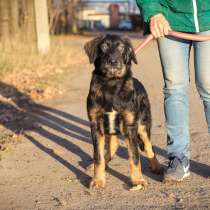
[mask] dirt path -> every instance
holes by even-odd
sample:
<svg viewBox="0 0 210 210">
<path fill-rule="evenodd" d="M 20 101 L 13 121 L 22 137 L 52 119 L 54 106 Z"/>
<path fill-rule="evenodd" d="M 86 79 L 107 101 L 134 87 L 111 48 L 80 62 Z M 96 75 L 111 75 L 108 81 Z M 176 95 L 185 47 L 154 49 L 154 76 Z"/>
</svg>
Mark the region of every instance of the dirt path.
<svg viewBox="0 0 210 210">
<path fill-rule="evenodd" d="M 34 125 L 34 129 L 27 132 L 13 153 L 7 154 L 0 162 L 0 210 L 46 210 L 93 209 L 184 209 L 210 209 L 210 153 L 209 146 L 210 140 L 208 135 L 201 103 L 196 91 L 194 84 L 191 84 L 190 98 L 191 104 L 191 110 L 190 114 L 191 120 L 191 177 L 182 184 L 174 185 L 165 185 L 160 182 L 161 177 L 151 173 L 147 165 L 147 161 L 142 155 L 143 169 L 144 176 L 150 183 L 148 188 L 143 190 L 132 192 L 128 191 L 129 181 L 129 172 L 126 149 L 122 141 L 116 158 L 111 162 L 110 167 L 107 172 L 107 184 L 105 190 L 89 191 L 87 187 L 93 173 L 85 171 L 85 167 L 91 162 L 92 152 L 92 148 L 87 118 L 85 101 L 88 90 L 92 66 L 86 63 L 75 65 L 71 75 L 68 76 L 64 86 L 66 90 L 64 94 L 45 104 L 33 109 L 29 114 L 33 117 Z M 136 76 L 143 82 L 149 94 L 151 102 L 153 118 L 152 139 L 155 149 L 162 164 L 166 165 L 165 138 L 163 111 L 163 97 L 161 92 L 162 86 L 161 70 L 157 53 L 156 45 L 153 43 L 141 52 L 138 57 L 139 64 L 133 68 Z M 82 40 L 78 45 L 82 46 L 85 40 Z M 194 81 L 192 74 L 191 81 Z"/>
</svg>

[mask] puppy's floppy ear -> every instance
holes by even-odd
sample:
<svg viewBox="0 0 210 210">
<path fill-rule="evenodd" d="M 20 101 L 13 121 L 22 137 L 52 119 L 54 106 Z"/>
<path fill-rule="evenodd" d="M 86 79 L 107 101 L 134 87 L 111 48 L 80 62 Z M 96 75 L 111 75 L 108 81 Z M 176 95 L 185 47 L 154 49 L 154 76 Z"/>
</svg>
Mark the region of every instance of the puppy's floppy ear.
<svg viewBox="0 0 210 210">
<path fill-rule="evenodd" d="M 104 36 L 105 35 L 101 35 L 90 41 L 85 44 L 84 49 L 86 53 L 89 58 L 89 60 L 91 64 L 94 63 L 94 62 L 96 59 L 98 55 L 98 47 L 99 43 L 103 40 Z"/>
<path fill-rule="evenodd" d="M 126 49 L 125 53 L 125 57 L 126 63 L 128 63 L 132 61 L 136 64 L 138 63 L 137 60 L 135 52 L 131 42 L 128 38 L 123 38 L 126 48 L 125 51 Z"/>
</svg>

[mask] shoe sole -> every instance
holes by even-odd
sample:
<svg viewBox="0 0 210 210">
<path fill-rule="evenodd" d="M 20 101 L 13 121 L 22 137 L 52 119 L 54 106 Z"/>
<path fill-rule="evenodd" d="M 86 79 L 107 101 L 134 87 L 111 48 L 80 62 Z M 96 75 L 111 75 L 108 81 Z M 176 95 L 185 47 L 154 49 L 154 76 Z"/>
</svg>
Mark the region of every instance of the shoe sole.
<svg viewBox="0 0 210 210">
<path fill-rule="evenodd" d="M 188 173 L 185 173 L 183 177 L 180 179 L 174 179 L 168 178 L 164 178 L 163 183 L 174 183 L 172 182 L 177 183 L 182 182 L 184 179 L 190 176 L 190 172 L 186 172 Z"/>
</svg>

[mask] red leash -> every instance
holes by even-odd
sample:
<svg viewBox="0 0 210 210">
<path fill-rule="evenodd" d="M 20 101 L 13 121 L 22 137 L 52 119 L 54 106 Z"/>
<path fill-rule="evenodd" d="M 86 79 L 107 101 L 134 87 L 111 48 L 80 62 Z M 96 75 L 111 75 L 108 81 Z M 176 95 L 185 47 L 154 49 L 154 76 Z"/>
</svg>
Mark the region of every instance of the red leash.
<svg viewBox="0 0 210 210">
<path fill-rule="evenodd" d="M 203 35 L 193 34 L 185 33 L 181 32 L 169 31 L 169 35 L 174 37 L 183 39 L 187 40 L 198 41 L 209 41 L 210 39 L 210 35 Z M 153 35 L 151 34 L 149 34 L 144 41 L 139 44 L 135 49 L 135 54 L 136 54 L 143 48 L 151 41 L 154 39 Z"/>
</svg>

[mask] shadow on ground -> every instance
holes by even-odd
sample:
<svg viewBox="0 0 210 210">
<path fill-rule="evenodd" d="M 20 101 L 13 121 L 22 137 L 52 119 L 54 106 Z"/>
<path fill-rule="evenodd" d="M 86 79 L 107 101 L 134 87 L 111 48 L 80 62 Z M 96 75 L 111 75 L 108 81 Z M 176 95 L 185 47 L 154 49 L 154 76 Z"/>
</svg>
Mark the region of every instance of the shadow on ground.
<svg viewBox="0 0 210 210">
<path fill-rule="evenodd" d="M 24 94 L 14 87 L 0 81 L 0 93 L 1 97 L 0 102 L 0 122 L 4 127 L 17 134 L 21 133 L 25 137 L 32 143 L 41 150 L 53 158 L 73 172 L 83 185 L 87 188 L 90 178 L 91 177 L 79 168 L 81 166 L 85 167 L 92 161 L 92 157 L 82 148 L 74 143 L 76 141 L 82 141 L 91 144 L 90 133 L 82 127 L 89 127 L 89 122 L 74 115 L 54 108 L 35 103 L 28 95 Z M 73 165 L 73 164 L 57 154 L 55 154 L 53 150 L 48 148 L 37 139 L 30 135 L 28 131 L 32 131 L 61 146 L 78 156 L 80 158 L 81 162 L 80 166 Z M 191 171 L 201 176 L 207 177 L 210 168 L 208 165 L 191 160 Z M 142 160 L 143 171 L 145 175 L 153 179 L 160 181 L 160 177 L 151 173 L 148 169 L 147 159 L 142 155 L 141 162 Z M 108 167 L 107 172 L 128 184 L 130 184 L 129 178 L 112 168 Z M 118 151 L 117 155 L 124 159 L 128 159 L 127 151 L 125 147 L 120 147 Z M 154 146 L 156 153 L 162 156 L 166 157 L 166 152 L 162 149 L 160 147 Z M 49 131 L 50 130 L 54 130 L 72 138 L 65 138 Z"/>
</svg>

